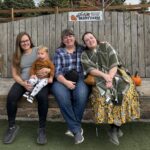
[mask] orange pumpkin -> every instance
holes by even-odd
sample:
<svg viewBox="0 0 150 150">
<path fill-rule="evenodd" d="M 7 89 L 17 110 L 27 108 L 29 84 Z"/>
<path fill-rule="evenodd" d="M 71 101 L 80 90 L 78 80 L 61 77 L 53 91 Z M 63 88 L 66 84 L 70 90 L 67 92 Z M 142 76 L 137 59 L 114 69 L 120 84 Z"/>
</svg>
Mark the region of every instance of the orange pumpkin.
<svg viewBox="0 0 150 150">
<path fill-rule="evenodd" d="M 132 76 L 132 80 L 133 80 L 136 86 L 140 86 L 142 82 L 142 80 L 140 76 L 139 77 L 137 70 L 135 74 L 135 75 Z"/>
</svg>

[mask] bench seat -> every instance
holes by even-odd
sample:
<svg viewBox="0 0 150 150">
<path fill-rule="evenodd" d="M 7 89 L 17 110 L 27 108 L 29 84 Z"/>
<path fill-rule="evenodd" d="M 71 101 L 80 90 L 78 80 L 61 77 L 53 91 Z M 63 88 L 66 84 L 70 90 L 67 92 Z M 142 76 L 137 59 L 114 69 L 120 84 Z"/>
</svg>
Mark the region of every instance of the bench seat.
<svg viewBox="0 0 150 150">
<path fill-rule="evenodd" d="M 142 85 L 137 87 L 137 89 L 140 95 L 141 111 L 141 120 L 149 120 L 150 118 L 150 78 L 143 78 L 142 81 Z M 17 120 L 38 120 L 37 108 L 37 104 L 35 100 L 33 104 L 27 102 L 25 98 L 22 98 L 20 102 L 18 104 Z M 9 90 L 14 82 L 15 81 L 11 78 L 0 78 L 0 119 L 5 119 L 7 118 L 6 107 L 6 98 Z M 60 110 L 57 104 L 53 95 L 49 95 L 49 108 L 48 115 L 47 119 L 53 121 L 63 121 L 62 114 L 61 116 Z M 92 122 L 92 109 L 89 101 L 88 103 L 84 113 L 83 120 L 85 122 Z"/>
</svg>

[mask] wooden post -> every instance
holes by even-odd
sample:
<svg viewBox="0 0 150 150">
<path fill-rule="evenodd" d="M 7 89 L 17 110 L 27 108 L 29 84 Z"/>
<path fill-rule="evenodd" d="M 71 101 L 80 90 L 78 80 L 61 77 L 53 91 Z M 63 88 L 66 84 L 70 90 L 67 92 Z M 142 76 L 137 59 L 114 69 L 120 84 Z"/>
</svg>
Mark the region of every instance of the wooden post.
<svg viewBox="0 0 150 150">
<path fill-rule="evenodd" d="M 15 9 L 11 8 L 11 21 L 14 21 L 14 10 Z"/>
<path fill-rule="evenodd" d="M 55 13 L 58 14 L 59 12 L 58 6 L 56 6 L 55 9 Z"/>
</svg>

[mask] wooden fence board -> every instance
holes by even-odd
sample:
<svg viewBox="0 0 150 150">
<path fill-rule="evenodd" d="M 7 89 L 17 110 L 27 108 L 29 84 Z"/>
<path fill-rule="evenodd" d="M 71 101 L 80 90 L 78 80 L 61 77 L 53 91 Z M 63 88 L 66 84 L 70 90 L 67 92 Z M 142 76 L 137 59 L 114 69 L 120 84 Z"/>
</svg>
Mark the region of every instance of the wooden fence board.
<svg viewBox="0 0 150 150">
<path fill-rule="evenodd" d="M 99 26 L 98 21 L 93 21 L 92 24 L 92 31 L 96 37 L 99 37 L 99 33 L 98 30 L 99 32 L 98 28 L 98 24 Z"/>
<path fill-rule="evenodd" d="M 55 23 L 56 27 L 56 31 L 55 29 L 56 35 L 55 42 L 56 40 L 55 44 L 57 48 L 60 44 L 61 40 L 61 14 L 56 14 L 56 25 Z"/>
<path fill-rule="evenodd" d="M 19 27 L 20 31 L 20 32 L 24 32 L 26 27 L 25 22 L 25 20 L 19 20 L 20 28 Z"/>
<path fill-rule="evenodd" d="M 62 31 L 67 28 L 68 15 L 67 13 L 62 13 L 62 17 L 61 22 L 62 20 L 61 25 L 61 29 Z"/>
<path fill-rule="evenodd" d="M 0 32 L 1 30 L 0 35 L 0 77 L 4 77 L 3 70 L 4 65 L 2 64 L 4 63 L 3 54 L 4 54 L 3 47 L 4 43 L 3 45 L 3 39 L 2 41 L 3 36 L 2 33 L 3 35 L 2 29 L 3 31 L 3 24 L 0 24 Z"/>
<path fill-rule="evenodd" d="M 144 46 L 144 32 L 143 19 L 143 15 L 141 14 L 142 15 L 138 15 L 138 43 L 137 43 L 139 55 L 139 62 L 138 60 L 139 64 L 139 74 L 144 77 L 145 77 L 145 70 L 144 72 L 145 68 L 145 60 L 143 59 L 145 54 L 143 53 L 145 53 Z"/>
<path fill-rule="evenodd" d="M 38 34 L 37 32 L 37 37 L 38 41 L 37 39 L 38 43 L 37 42 L 38 46 L 41 45 L 43 45 L 44 41 L 44 37 L 43 39 L 44 35 L 44 27 L 43 29 L 44 25 L 44 18 L 45 17 L 41 16 L 37 18 L 37 22 L 38 24 L 37 28 Z"/>
<path fill-rule="evenodd" d="M 32 18 L 27 18 L 29 19 L 25 19 L 25 29 L 28 34 L 31 35 L 32 31 L 31 32 L 32 29 L 31 24 L 32 26 L 31 22 Z"/>
<path fill-rule="evenodd" d="M 68 23 L 67 24 L 68 28 L 73 29 L 74 29 L 74 26 L 75 22 L 69 21 L 69 14 L 68 16 Z M 68 14 L 68 13 L 67 12 L 67 14 Z"/>
<path fill-rule="evenodd" d="M 7 75 L 7 63 L 8 65 L 7 56 L 7 42 L 5 45 L 5 41 L 7 41 L 7 24 L 5 23 L 3 24 L 1 24 L 0 28 L 1 32 L 0 36 L 1 44 L 0 43 L 1 47 L 1 50 L 0 50 L 2 62 L 3 67 L 2 65 L 2 77 L 6 77 Z"/>
<path fill-rule="evenodd" d="M 145 61 L 146 67 L 145 71 L 146 73 L 146 77 L 149 77 L 150 75 L 150 17 L 148 16 L 146 16 L 144 17 L 144 21 L 145 25 L 144 23 L 145 33 L 145 39 L 144 37 L 145 41 Z"/>
<path fill-rule="evenodd" d="M 117 27 L 118 23 L 117 25 L 118 21 L 118 13 L 116 12 L 115 11 L 112 15 L 112 40 L 111 38 L 112 43 L 111 41 L 113 47 L 118 51 L 118 29 L 117 31 L 118 28 Z"/>
<path fill-rule="evenodd" d="M 55 38 L 55 31 L 56 33 L 55 28 L 55 15 L 51 15 L 50 18 L 50 32 L 49 30 L 50 34 L 50 55 L 53 55 L 56 48 L 55 45 L 55 41 L 56 43 Z"/>
<path fill-rule="evenodd" d="M 111 42 L 111 13 L 109 12 L 105 12 L 105 40 L 109 42 L 110 44 Z"/>
<path fill-rule="evenodd" d="M 50 34 L 49 29 L 50 31 L 50 25 L 49 16 L 47 15 L 45 16 L 44 17 L 44 36 L 43 34 L 44 38 L 43 36 L 44 41 L 43 45 L 44 45 L 49 48 L 50 44 L 49 46 L 50 41 L 49 43 L 50 38 Z"/>
<path fill-rule="evenodd" d="M 39 45 L 38 44 L 38 40 L 37 38 L 38 36 L 38 31 L 37 33 L 38 29 L 38 26 L 37 17 L 33 17 L 35 18 L 32 18 L 31 23 L 32 30 L 31 31 L 32 40 L 35 46 Z"/>
<path fill-rule="evenodd" d="M 125 57 L 124 42 L 124 22 L 123 13 L 119 13 L 118 16 L 118 48 L 119 54 L 123 62 L 125 63 Z"/>
<path fill-rule="evenodd" d="M 86 24 L 86 31 L 92 32 L 92 21 L 87 21 Z"/>
<path fill-rule="evenodd" d="M 125 33 L 124 38 L 124 48 L 126 52 L 125 55 L 125 63 L 127 64 L 125 64 L 131 74 L 132 74 L 132 54 L 131 39 L 131 24 L 130 17 L 131 19 L 131 14 L 127 12 L 125 12 L 124 15 L 124 35 Z"/>
<path fill-rule="evenodd" d="M 19 21 L 14 21 L 13 26 L 13 32 L 14 30 L 13 35 L 14 43 L 13 48 L 15 51 L 16 38 L 20 31 L 19 30 Z"/>
<path fill-rule="evenodd" d="M 79 33 L 79 22 L 75 22 L 74 25 L 74 30 L 75 36 L 77 41 L 79 42 L 80 38 Z"/>
<path fill-rule="evenodd" d="M 104 41 L 105 40 L 105 36 L 104 33 L 105 35 L 104 26 L 104 19 L 101 21 L 99 21 L 99 25 L 98 30 L 99 35 L 98 40 L 100 41 Z"/>
<path fill-rule="evenodd" d="M 9 23 L 8 24 L 8 29 L 7 34 L 8 38 L 7 41 L 8 46 L 7 49 L 8 60 L 7 69 L 8 69 L 7 73 L 8 73 L 7 77 L 11 77 L 11 66 L 14 49 L 14 40 L 13 31 L 14 33 L 13 28 L 14 30 L 13 25 L 15 25 L 11 22 Z"/>
<path fill-rule="evenodd" d="M 134 73 L 139 70 L 138 61 L 138 54 L 139 56 L 138 52 L 137 48 L 138 50 L 137 43 L 137 14 L 133 13 L 131 13 L 131 30 L 132 34 L 131 32 L 131 38 L 132 52 L 132 69 L 133 73 Z"/>
<path fill-rule="evenodd" d="M 85 26 L 85 22 L 81 22 L 80 20 L 79 30 L 80 28 L 79 32 L 80 30 L 79 35 L 79 41 L 81 44 L 82 38 L 83 33 L 84 34 L 86 30 Z"/>
</svg>

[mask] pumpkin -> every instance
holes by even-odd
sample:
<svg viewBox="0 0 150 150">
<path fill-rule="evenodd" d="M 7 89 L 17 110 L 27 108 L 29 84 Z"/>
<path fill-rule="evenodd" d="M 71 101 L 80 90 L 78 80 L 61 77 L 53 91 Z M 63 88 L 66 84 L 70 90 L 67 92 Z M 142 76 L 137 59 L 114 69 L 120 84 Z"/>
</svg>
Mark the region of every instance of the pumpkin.
<svg viewBox="0 0 150 150">
<path fill-rule="evenodd" d="M 135 75 L 132 76 L 132 79 L 136 86 L 140 86 L 142 82 L 142 80 L 140 76 L 139 76 L 137 71 L 136 71 Z"/>
</svg>

